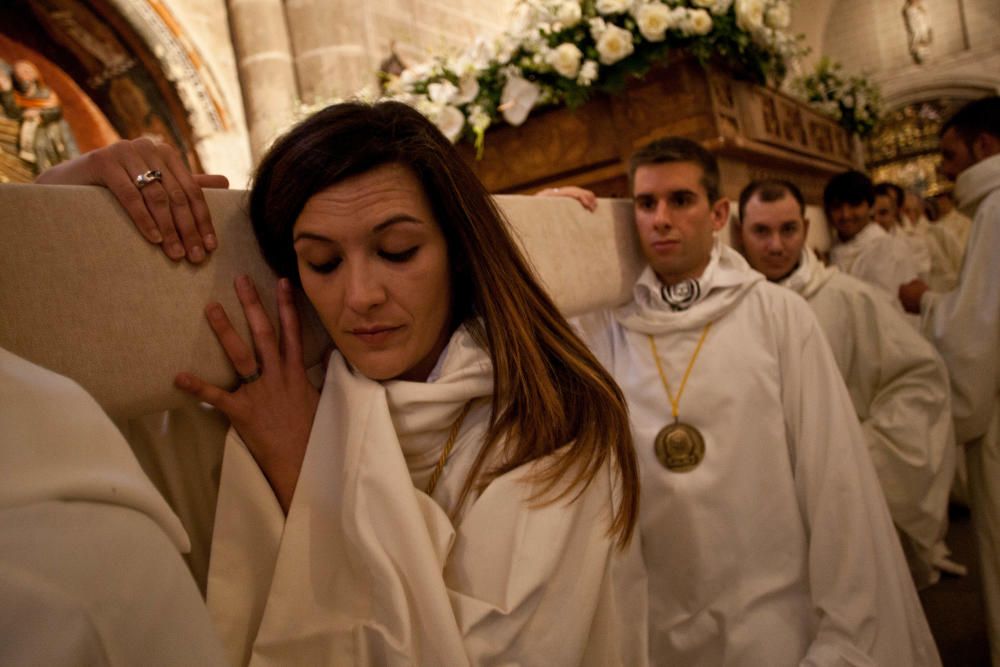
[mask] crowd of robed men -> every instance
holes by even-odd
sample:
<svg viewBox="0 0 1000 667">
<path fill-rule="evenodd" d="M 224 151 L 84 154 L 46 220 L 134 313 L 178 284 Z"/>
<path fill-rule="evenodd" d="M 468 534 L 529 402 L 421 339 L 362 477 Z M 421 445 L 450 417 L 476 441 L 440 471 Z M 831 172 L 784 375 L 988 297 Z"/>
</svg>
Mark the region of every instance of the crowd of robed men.
<svg viewBox="0 0 1000 667">
<path fill-rule="evenodd" d="M 810 246 L 806 202 L 794 181 L 775 179 L 754 181 L 741 190 L 728 241 L 751 267 L 769 282 L 801 295 L 814 315 L 848 395 L 916 587 L 933 586 L 944 572 L 963 576 L 967 568 L 950 560 L 946 542 L 949 498 L 966 499 L 973 512 L 992 654 L 1000 658 L 1000 543 L 996 456 L 1000 303 L 994 281 L 1000 250 L 997 231 L 1000 177 L 1000 98 L 988 98 L 969 104 L 945 123 L 941 132 L 942 176 L 954 182 L 958 211 L 952 207 L 950 194 L 938 198 L 935 222 L 927 220 L 923 198 L 892 183 L 875 183 L 865 174 L 853 170 L 831 177 L 824 190 L 822 206 L 835 239 L 827 262 Z M 660 283 L 647 272 L 635 290 L 636 304 L 658 289 L 673 312 L 669 329 L 690 328 L 675 344 L 679 355 L 668 377 L 684 377 L 683 356 L 695 348 L 700 326 L 718 326 L 712 319 L 685 314 L 711 291 L 728 254 L 736 262 L 735 252 L 718 244 L 707 267 L 687 274 L 658 266 L 654 233 L 644 232 L 644 223 L 662 229 L 664 239 L 678 234 L 672 187 L 657 191 L 640 167 L 633 180 L 636 219 L 645 254 Z M 613 352 L 617 345 L 602 340 L 597 347 L 628 395 L 639 442 L 655 439 L 658 407 L 648 388 L 659 384 L 646 359 Z M 716 378 L 734 377 L 728 406 L 705 414 L 731 413 L 740 448 L 750 447 L 749 416 L 739 416 L 743 403 L 760 419 L 765 413 L 751 396 L 753 370 L 736 370 L 745 357 L 752 356 L 754 332 L 748 325 L 723 354 L 733 355 L 716 370 Z M 664 483 L 663 491 L 697 497 L 640 451 L 644 464 L 644 500 L 654 505 L 655 484 Z M 661 533 L 652 526 L 671 526 L 661 534 L 665 541 L 678 535 L 676 509 L 660 503 L 666 518 L 646 506 L 644 540 Z M 717 174 L 702 168 L 703 188 L 716 207 L 715 229 L 723 231 L 728 215 L 718 194 Z M 643 343 L 634 333 L 666 333 L 636 322 L 622 326 L 617 348 L 642 351 Z M 749 479 L 756 468 L 767 478 L 756 483 L 776 483 L 775 468 L 764 465 L 758 451 L 738 469 Z M 651 590 L 677 591 L 676 571 L 661 573 L 650 567 Z M 656 618 L 678 618 L 677 610 L 657 610 L 656 594 L 651 597 L 654 647 L 657 636 L 672 637 L 669 625 L 657 633 Z M 596 200 L 589 191 L 567 186 L 543 194 L 570 196 L 592 209 Z M 717 504 L 725 490 L 712 488 L 704 499 L 690 501 L 695 509 Z M 709 541 L 686 551 L 689 559 L 721 545 Z M 739 528 L 726 527 L 728 544 L 741 544 Z M 725 434 L 725 417 L 716 416 L 711 431 Z M 675 557 L 678 546 L 664 546 L 656 558 Z M 698 295 L 690 302 L 672 303 L 671 294 Z M 876 664 L 917 664 L 887 656 Z M 824 425 L 834 413 L 831 401 L 822 408 Z M 806 518 L 814 536 L 825 527 Z M 757 534 L 767 523 L 758 518 L 751 529 Z M 719 517 L 739 516 L 738 506 Z M 751 567 L 766 574 L 767 562 Z M 744 496 L 738 492 L 732 497 L 736 506 Z M 647 555 L 655 547 L 643 542 Z"/>
</svg>

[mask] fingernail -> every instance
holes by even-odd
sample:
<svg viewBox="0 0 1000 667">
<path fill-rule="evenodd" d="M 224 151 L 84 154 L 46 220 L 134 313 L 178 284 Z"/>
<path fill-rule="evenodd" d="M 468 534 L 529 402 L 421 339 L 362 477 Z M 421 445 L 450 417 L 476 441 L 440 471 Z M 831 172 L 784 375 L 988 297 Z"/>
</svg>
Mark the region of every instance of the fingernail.
<svg viewBox="0 0 1000 667">
<path fill-rule="evenodd" d="M 163 239 L 162 234 L 157 230 L 155 229 L 150 232 L 149 236 L 152 243 L 158 244 L 162 243 Z"/>
<path fill-rule="evenodd" d="M 179 259 L 185 256 L 185 252 L 183 246 L 177 242 L 172 242 L 167 245 L 166 251 L 168 255 L 173 259 Z"/>
<path fill-rule="evenodd" d="M 290 291 L 291 287 L 290 282 L 287 278 L 280 278 L 279 281 L 279 288 L 285 291 Z"/>
<path fill-rule="evenodd" d="M 195 246 L 190 250 L 189 257 L 193 262 L 200 262 L 204 260 L 205 254 L 201 247 Z"/>
<path fill-rule="evenodd" d="M 206 248 L 210 251 L 216 249 L 217 245 L 217 237 L 213 234 L 206 234 L 203 238 Z"/>
<path fill-rule="evenodd" d="M 245 288 L 251 288 L 251 283 L 250 278 L 245 274 L 241 274 L 237 279 L 238 286 Z"/>
</svg>

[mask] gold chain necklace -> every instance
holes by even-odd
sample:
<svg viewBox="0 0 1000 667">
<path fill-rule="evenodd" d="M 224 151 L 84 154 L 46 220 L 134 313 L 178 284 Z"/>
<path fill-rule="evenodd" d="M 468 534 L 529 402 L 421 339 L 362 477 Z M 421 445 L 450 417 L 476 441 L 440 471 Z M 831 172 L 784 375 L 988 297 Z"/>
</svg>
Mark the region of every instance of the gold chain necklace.
<svg viewBox="0 0 1000 667">
<path fill-rule="evenodd" d="M 448 437 L 440 457 L 428 483 L 425 489 L 426 495 L 432 495 L 438 483 L 448 459 L 454 446 L 462 424 L 472 406 L 472 402 L 470 399 L 465 405 L 459 415 L 453 423 L 450 429 Z"/>
<path fill-rule="evenodd" d="M 663 466 L 674 472 L 687 472 L 697 467 L 704 458 L 705 448 L 704 438 L 696 428 L 679 420 L 679 404 L 691 372 L 713 322 L 709 322 L 704 328 L 683 376 L 676 398 L 672 393 L 658 353 L 654 337 L 649 335 L 651 350 L 659 375 L 669 400 L 674 421 L 661 429 L 654 440 L 654 451 L 658 459 Z"/>
</svg>

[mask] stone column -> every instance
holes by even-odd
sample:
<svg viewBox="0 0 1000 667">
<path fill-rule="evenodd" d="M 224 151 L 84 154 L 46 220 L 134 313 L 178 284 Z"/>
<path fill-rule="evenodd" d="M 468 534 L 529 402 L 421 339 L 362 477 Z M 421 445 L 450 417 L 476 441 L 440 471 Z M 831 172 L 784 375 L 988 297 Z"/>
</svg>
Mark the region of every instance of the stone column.
<svg viewBox="0 0 1000 667">
<path fill-rule="evenodd" d="M 284 8 L 282 0 L 228 0 L 231 29 L 243 95 L 252 155 L 255 164 L 274 138 L 294 121 L 296 101 L 299 96 Z"/>
<path fill-rule="evenodd" d="M 286 0 L 286 7 L 289 32 L 295 57 L 295 66 L 303 101 L 310 104 L 349 95 L 376 81 L 375 70 L 377 66 L 372 64 L 373 45 L 369 44 L 366 11 L 367 3 L 354 0 Z"/>
</svg>

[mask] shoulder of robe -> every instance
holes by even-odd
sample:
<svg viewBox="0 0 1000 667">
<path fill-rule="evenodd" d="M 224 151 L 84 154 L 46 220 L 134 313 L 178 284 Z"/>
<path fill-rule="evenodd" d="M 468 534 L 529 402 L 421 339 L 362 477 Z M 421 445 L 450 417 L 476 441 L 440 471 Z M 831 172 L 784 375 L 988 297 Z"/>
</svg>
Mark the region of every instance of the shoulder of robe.
<svg viewBox="0 0 1000 667">
<path fill-rule="evenodd" d="M 864 281 L 843 272 L 839 272 L 830 278 L 824 287 L 824 291 L 830 294 L 835 294 L 846 301 L 855 302 L 859 300 L 877 303 L 892 308 L 894 307 L 891 298 L 881 290 Z"/>
<path fill-rule="evenodd" d="M 768 281 L 759 281 L 750 291 L 749 296 L 758 298 L 764 306 L 771 310 L 776 315 L 782 315 L 798 317 L 800 313 L 812 313 L 807 301 L 795 291 Z"/>
</svg>

